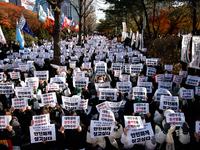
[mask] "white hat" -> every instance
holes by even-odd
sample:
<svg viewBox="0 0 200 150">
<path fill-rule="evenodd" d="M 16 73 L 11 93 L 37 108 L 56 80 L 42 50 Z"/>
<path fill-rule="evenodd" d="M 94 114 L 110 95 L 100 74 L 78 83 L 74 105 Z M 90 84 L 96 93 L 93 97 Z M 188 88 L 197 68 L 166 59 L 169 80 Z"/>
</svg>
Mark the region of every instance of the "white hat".
<svg viewBox="0 0 200 150">
<path fill-rule="evenodd" d="M 169 113 L 175 113 L 173 110 L 169 109 L 168 109 L 164 111 L 164 115 L 166 118 L 166 114 Z"/>
</svg>

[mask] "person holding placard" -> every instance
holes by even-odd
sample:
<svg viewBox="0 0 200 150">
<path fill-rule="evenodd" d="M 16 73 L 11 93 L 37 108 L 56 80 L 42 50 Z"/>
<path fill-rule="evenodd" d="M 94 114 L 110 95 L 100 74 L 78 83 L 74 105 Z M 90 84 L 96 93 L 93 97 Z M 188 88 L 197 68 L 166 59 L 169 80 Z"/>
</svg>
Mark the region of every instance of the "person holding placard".
<svg viewBox="0 0 200 150">
<path fill-rule="evenodd" d="M 164 116 L 164 119 L 159 123 L 155 125 L 155 137 L 157 144 L 156 148 L 160 148 L 160 150 L 179 150 L 179 149 L 183 150 L 187 150 L 189 149 L 188 145 L 189 146 L 190 139 L 190 135 L 189 131 L 190 129 L 186 122 L 184 122 L 182 126 L 171 126 L 169 122 L 168 124 L 166 121 L 166 114 L 169 113 L 175 113 L 173 110 L 169 109 L 168 109 L 163 112 Z"/>
<path fill-rule="evenodd" d="M 34 110 L 38 110 L 40 108 L 39 103 L 41 103 L 41 95 L 42 93 L 40 89 L 35 86 L 33 89 L 33 96 L 32 94 L 33 98 L 34 99 L 29 99 L 28 103 L 30 107 L 31 105 Z"/>
</svg>

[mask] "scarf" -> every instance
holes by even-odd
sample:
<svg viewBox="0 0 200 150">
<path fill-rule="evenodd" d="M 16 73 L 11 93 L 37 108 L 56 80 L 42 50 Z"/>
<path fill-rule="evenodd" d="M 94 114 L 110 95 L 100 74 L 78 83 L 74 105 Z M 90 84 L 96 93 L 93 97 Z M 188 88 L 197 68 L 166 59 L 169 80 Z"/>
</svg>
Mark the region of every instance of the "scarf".
<svg viewBox="0 0 200 150">
<path fill-rule="evenodd" d="M 174 140 L 172 134 L 176 128 L 175 126 L 171 126 L 169 130 L 168 131 L 167 136 L 165 141 L 166 143 L 166 150 L 175 150 L 174 144 Z M 165 123 L 166 123 L 164 119 L 162 122 L 163 128 Z"/>
</svg>

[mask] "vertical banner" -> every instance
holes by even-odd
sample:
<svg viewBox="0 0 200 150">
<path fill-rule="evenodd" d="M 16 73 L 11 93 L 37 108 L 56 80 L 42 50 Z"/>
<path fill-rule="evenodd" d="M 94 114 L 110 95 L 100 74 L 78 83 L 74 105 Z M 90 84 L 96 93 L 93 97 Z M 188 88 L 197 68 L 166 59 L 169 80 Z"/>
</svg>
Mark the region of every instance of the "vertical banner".
<svg viewBox="0 0 200 150">
<path fill-rule="evenodd" d="M 192 59 L 190 64 L 189 62 L 189 67 L 197 69 L 200 69 L 200 36 L 193 36 L 192 39 Z"/>
<path fill-rule="evenodd" d="M 187 34 L 189 35 L 181 35 L 183 36 L 182 41 L 181 57 L 181 61 L 182 61 L 186 63 L 190 63 L 189 54 L 189 52 L 188 54 L 190 46 L 191 34 Z"/>
</svg>

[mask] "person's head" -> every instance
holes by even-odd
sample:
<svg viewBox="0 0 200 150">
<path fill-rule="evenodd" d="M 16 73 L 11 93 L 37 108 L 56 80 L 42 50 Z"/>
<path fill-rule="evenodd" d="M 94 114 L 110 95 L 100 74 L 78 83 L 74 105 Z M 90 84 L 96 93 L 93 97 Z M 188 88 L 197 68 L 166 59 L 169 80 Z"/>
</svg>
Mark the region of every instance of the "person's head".
<svg viewBox="0 0 200 150">
<path fill-rule="evenodd" d="M 40 115 L 49 114 L 50 113 L 48 109 L 44 107 L 44 108 L 41 109 Z"/>
<path fill-rule="evenodd" d="M 5 116 L 9 116 L 9 123 L 12 119 L 12 114 L 10 109 L 4 109 L 5 115 Z"/>
<path fill-rule="evenodd" d="M 72 110 L 68 112 L 67 115 L 68 116 L 77 116 L 77 113 L 73 110 Z"/>
<path fill-rule="evenodd" d="M 169 113 L 175 113 L 173 110 L 169 109 L 163 111 L 164 119 L 166 122 L 166 114 Z"/>
<path fill-rule="evenodd" d="M 41 79 L 39 82 L 40 85 L 43 85 L 44 83 L 43 79 L 42 81 Z"/>
<path fill-rule="evenodd" d="M 80 87 L 76 87 L 74 91 L 74 95 L 75 94 L 79 96 L 81 96 L 82 92 L 82 89 Z"/>
<path fill-rule="evenodd" d="M 101 77 L 100 75 L 97 79 L 98 83 L 100 83 L 104 82 L 102 75 Z"/>
</svg>

